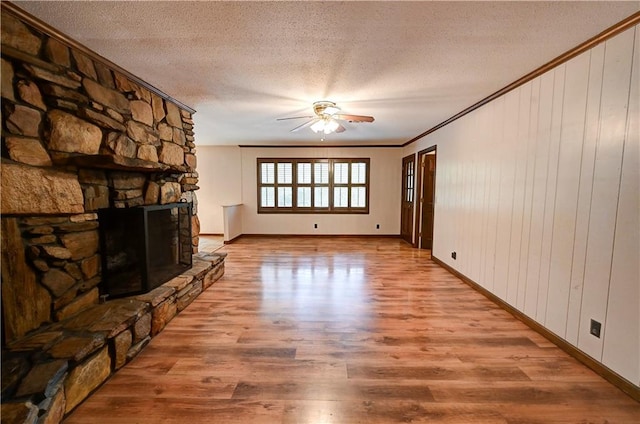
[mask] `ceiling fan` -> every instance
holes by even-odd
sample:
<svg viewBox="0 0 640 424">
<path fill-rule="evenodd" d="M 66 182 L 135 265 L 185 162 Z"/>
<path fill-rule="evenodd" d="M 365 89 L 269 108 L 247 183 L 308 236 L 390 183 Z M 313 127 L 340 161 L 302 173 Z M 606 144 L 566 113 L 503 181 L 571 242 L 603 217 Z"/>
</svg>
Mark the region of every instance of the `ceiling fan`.
<svg viewBox="0 0 640 424">
<path fill-rule="evenodd" d="M 315 115 L 280 118 L 276 120 L 306 119 L 310 120 L 292 129 L 291 132 L 295 132 L 308 127 L 316 133 L 322 132 L 328 134 L 335 132 L 339 133 L 343 132 L 347 129 L 337 121 L 344 121 L 352 123 L 369 122 L 373 122 L 374 118 L 370 116 L 356 115 L 340 113 L 341 109 L 333 102 L 329 101 L 319 101 L 312 104 Z"/>
</svg>

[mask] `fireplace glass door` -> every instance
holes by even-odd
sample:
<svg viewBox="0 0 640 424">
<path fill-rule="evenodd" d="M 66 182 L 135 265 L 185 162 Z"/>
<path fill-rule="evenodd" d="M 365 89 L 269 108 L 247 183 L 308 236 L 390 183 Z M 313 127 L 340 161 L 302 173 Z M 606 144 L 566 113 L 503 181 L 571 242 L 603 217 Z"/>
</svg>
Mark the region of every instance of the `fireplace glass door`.
<svg viewBox="0 0 640 424">
<path fill-rule="evenodd" d="M 161 285 L 172 278 L 191 268 L 192 264 L 191 229 L 191 204 L 185 203 L 171 203 L 173 204 L 146 206 L 122 209 L 112 208 L 99 210 L 99 215 L 103 279 L 100 293 L 112 298 L 145 293 Z"/>
</svg>

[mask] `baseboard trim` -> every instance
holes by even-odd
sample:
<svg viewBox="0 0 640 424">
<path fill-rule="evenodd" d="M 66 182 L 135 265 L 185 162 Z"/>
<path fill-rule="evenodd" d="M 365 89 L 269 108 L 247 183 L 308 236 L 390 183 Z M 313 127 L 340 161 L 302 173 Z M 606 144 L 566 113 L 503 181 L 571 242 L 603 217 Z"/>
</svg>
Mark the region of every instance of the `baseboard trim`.
<svg viewBox="0 0 640 424">
<path fill-rule="evenodd" d="M 227 240 L 223 241 L 223 244 L 228 245 L 226 244 L 231 244 L 237 241 L 244 236 L 241 234 L 240 234 L 229 240 Z"/>
<path fill-rule="evenodd" d="M 268 238 L 270 237 L 287 238 L 316 237 L 317 238 L 348 238 L 352 237 L 375 238 L 403 238 L 399 235 L 376 235 L 372 234 L 368 235 L 350 235 L 340 234 L 336 235 L 326 234 L 263 234 L 253 233 L 251 234 L 242 234 L 237 236 L 230 240 L 222 242 L 225 244 L 231 244 L 237 241 L 242 238 Z"/>
<path fill-rule="evenodd" d="M 355 237 L 370 238 L 402 238 L 398 233 L 398 235 L 390 234 L 345 234 L 263 234 L 254 233 L 250 234 L 243 234 L 238 237 L 255 237 L 266 238 L 270 237 L 287 238 L 313 237 L 322 238 L 351 238 Z"/>
<path fill-rule="evenodd" d="M 636 401 L 640 402 L 640 388 L 636 386 L 631 382 L 580 350 L 506 302 L 477 283 L 436 257 L 432 255 L 432 260 L 460 279 L 474 289 L 532 329 L 537 332 L 567 353 L 588 367 Z"/>
</svg>

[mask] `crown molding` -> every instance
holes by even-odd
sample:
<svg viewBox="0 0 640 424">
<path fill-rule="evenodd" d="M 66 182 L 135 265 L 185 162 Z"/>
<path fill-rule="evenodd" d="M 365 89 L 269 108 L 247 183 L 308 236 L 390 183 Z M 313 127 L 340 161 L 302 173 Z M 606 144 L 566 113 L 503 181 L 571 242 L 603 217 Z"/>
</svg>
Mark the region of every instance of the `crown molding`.
<svg viewBox="0 0 640 424">
<path fill-rule="evenodd" d="M 430 134 L 498 98 L 536 78 L 554 68 L 583 53 L 601 43 L 640 23 L 640 13 L 639 11 L 579 45 L 555 58 L 531 72 L 474 104 L 454 115 L 448 119 L 433 127 L 404 143 L 402 147 L 409 145 L 418 140 Z"/>
</svg>

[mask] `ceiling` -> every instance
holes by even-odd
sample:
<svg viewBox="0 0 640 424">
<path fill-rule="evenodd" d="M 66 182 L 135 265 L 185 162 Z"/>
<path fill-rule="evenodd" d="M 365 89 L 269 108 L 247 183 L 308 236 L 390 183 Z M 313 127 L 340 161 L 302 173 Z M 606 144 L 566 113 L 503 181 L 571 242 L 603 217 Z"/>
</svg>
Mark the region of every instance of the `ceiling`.
<svg viewBox="0 0 640 424">
<path fill-rule="evenodd" d="M 375 123 L 344 124 L 348 131 L 324 137 L 330 145 L 400 145 L 639 10 L 640 2 L 561 2 L 448 2 L 426 1 L 341 2 L 155 1 L 14 1 L 18 6 L 197 111 L 194 118 L 197 145 L 321 145 L 320 136 L 307 129 L 293 133 L 289 131 L 306 120 L 277 121 L 278 118 L 311 114 L 314 100 L 333 100 L 346 113 L 375 116 Z"/>
</svg>

